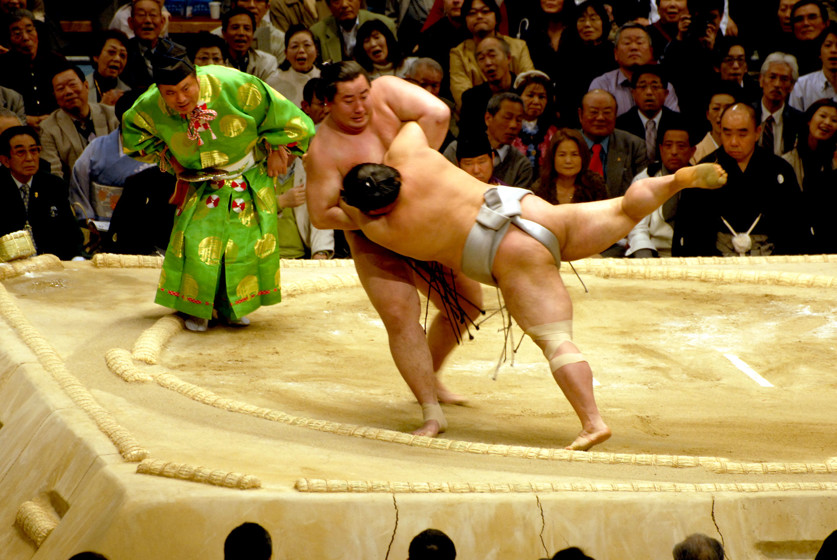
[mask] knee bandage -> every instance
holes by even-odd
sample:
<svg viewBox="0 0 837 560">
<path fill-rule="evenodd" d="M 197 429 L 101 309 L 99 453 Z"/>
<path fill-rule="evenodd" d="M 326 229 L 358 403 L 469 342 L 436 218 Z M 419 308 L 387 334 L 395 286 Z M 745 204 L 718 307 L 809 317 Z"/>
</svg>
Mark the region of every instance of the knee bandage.
<svg viewBox="0 0 837 560">
<path fill-rule="evenodd" d="M 440 427 L 439 431 L 444 432 L 447 427 L 447 422 L 441 407 L 438 403 L 433 404 L 421 404 L 423 416 L 423 420 L 426 422 L 429 420 L 436 420 Z"/>
<path fill-rule="evenodd" d="M 555 355 L 561 345 L 565 342 L 572 342 L 572 320 L 564 321 L 539 325 L 530 328 L 526 332 L 532 339 L 542 350 L 551 367 L 552 372 L 568 364 L 586 361 L 582 353 L 576 352 L 566 352 Z"/>
</svg>

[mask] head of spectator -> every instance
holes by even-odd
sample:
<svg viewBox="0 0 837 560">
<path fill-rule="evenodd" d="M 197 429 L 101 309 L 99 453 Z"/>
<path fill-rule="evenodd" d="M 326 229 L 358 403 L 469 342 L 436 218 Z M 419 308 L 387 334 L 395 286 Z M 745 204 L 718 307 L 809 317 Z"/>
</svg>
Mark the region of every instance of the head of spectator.
<svg viewBox="0 0 837 560">
<path fill-rule="evenodd" d="M 39 136 L 34 128 L 27 126 L 15 126 L 5 130 L 0 136 L 0 163 L 10 170 L 13 177 L 22 183 L 28 183 L 33 176 L 38 172 L 40 164 L 41 145 Z"/>
<path fill-rule="evenodd" d="M 187 59 L 176 58 L 164 56 L 159 56 L 155 58 L 153 69 L 153 78 L 158 88 L 161 97 L 166 105 L 176 113 L 189 114 L 197 107 L 200 95 L 200 87 L 195 68 Z"/>
<path fill-rule="evenodd" d="M 479 42 L 482 39 L 490 35 L 494 35 L 497 27 L 501 19 L 501 12 L 495 0 L 465 0 L 462 6 L 461 13 L 461 22 L 465 25 L 475 42 Z"/>
<path fill-rule="evenodd" d="M 665 169 L 670 173 L 674 173 L 679 169 L 688 165 L 695 152 L 696 142 L 689 126 L 685 119 L 679 115 L 672 115 L 661 123 L 657 137 L 659 159 Z"/>
<path fill-rule="evenodd" d="M 652 119 L 660 112 L 668 95 L 668 82 L 661 66 L 657 65 L 646 65 L 634 69 L 631 79 L 631 89 L 634 102 L 638 109 L 645 117 Z"/>
<path fill-rule="evenodd" d="M 218 65 L 223 65 L 227 55 L 226 51 L 227 45 L 223 38 L 206 31 L 203 31 L 196 34 L 190 48 L 189 55 L 195 66 Z"/>
<path fill-rule="evenodd" d="M 779 3 L 777 11 L 777 16 L 780 26 L 782 32 L 788 34 L 793 33 L 793 26 L 791 22 L 791 15 L 793 6 L 800 0 L 779 0 Z"/>
<path fill-rule="evenodd" d="M 835 530 L 823 541 L 822 545 L 815 558 L 815 560 L 826 560 L 834 558 L 837 554 L 837 530 Z"/>
<path fill-rule="evenodd" d="M 762 65 L 759 78 L 759 84 L 762 90 L 762 104 L 773 114 L 783 107 L 787 101 L 791 91 L 799 76 L 798 64 L 795 57 L 786 53 L 774 52 L 765 59 Z"/>
<path fill-rule="evenodd" d="M 747 73 L 748 69 L 747 64 L 748 53 L 743 43 L 736 37 L 724 37 L 722 41 L 719 41 L 717 48 L 718 52 L 718 66 L 720 79 L 742 85 L 744 77 Z"/>
<path fill-rule="evenodd" d="M 373 72 L 377 69 L 397 69 L 403 60 L 396 38 L 383 21 L 378 19 L 372 19 L 362 24 L 358 30 L 356 44 L 361 48 L 355 48 L 354 53 L 355 59 L 368 72 Z"/>
<path fill-rule="evenodd" d="M 482 39 L 477 45 L 475 53 L 477 63 L 490 88 L 495 92 L 508 91 L 512 88 L 511 61 L 511 49 L 508 43 L 500 37 L 489 36 Z"/>
<path fill-rule="evenodd" d="M 405 75 L 405 79 L 421 87 L 427 91 L 438 97 L 441 90 L 441 85 L 444 78 L 444 69 L 436 60 L 426 57 L 415 59 L 408 69 Z"/>
<path fill-rule="evenodd" d="M 697 533 L 689 536 L 683 541 L 677 544 L 673 550 L 673 560 L 724 560 L 724 552 L 721 543 L 715 539 L 703 534 Z"/>
<path fill-rule="evenodd" d="M 828 14 L 825 5 L 817 0 L 800 0 L 793 5 L 791 12 L 791 23 L 793 27 L 794 37 L 800 41 L 812 41 L 817 39 L 828 24 Z"/>
<path fill-rule="evenodd" d="M 541 19 L 542 23 L 557 23 L 565 26 L 567 21 L 571 19 L 574 13 L 574 2 L 571 0 L 540 0 L 533 8 L 533 17 Z"/>
<path fill-rule="evenodd" d="M 453 541 L 442 531 L 435 529 L 426 529 L 415 536 L 410 543 L 408 550 L 408 560 L 455 560 L 456 556 L 456 550 Z"/>
<path fill-rule="evenodd" d="M 4 107 L 0 107 L 0 134 L 5 130 L 14 126 L 20 126 L 24 124 L 18 115 L 12 111 Z"/>
<path fill-rule="evenodd" d="M 122 117 L 127 110 L 131 108 L 138 98 L 142 95 L 142 91 L 135 89 L 126 91 L 117 101 L 114 107 L 114 113 L 119 123 L 120 128 L 122 124 Z"/>
<path fill-rule="evenodd" d="M 537 194 L 552 204 L 585 202 L 607 198 L 607 192 L 603 177 L 589 170 L 591 153 L 581 133 L 573 129 L 563 128 L 557 131 L 551 139 L 545 160 L 552 165 L 541 165 Z"/>
<path fill-rule="evenodd" d="M 74 555 L 68 560 L 109 560 L 105 556 L 98 553 L 89 551 L 85 551 Z"/>
<path fill-rule="evenodd" d="M 259 524 L 246 522 L 231 531 L 225 540 L 224 547 L 224 560 L 270 560 L 272 556 L 272 540 L 269 533 Z"/>
<path fill-rule="evenodd" d="M 468 174 L 485 183 L 489 183 L 492 179 L 494 168 L 494 151 L 484 131 L 476 131 L 472 133 L 462 132 L 457 140 L 456 157 L 459 167 Z"/>
<path fill-rule="evenodd" d="M 256 28 L 258 27 L 269 10 L 269 0 L 235 0 L 231 3 L 233 7 L 246 9 L 254 15 Z"/>
<path fill-rule="evenodd" d="M 486 106 L 485 121 L 488 138 L 491 144 L 492 148 L 496 149 L 504 145 L 511 144 L 521 131 L 523 118 L 523 101 L 518 95 L 510 92 L 504 92 L 493 95 Z"/>
<path fill-rule="evenodd" d="M 0 0 L 0 14 L 10 15 L 15 11 L 21 9 L 27 9 L 26 0 Z"/>
<path fill-rule="evenodd" d="M 444 16 L 448 19 L 450 23 L 457 27 L 461 26 L 461 11 L 464 0 L 443 0 L 443 5 L 442 7 Z"/>
<path fill-rule="evenodd" d="M 837 82 L 837 23 L 831 22 L 823 32 L 820 37 L 820 56 L 822 63 L 822 68 L 824 72 L 833 85 Z"/>
<path fill-rule="evenodd" d="M 591 45 L 598 45 L 607 39 L 609 28 L 610 17 L 605 4 L 602 0 L 587 0 L 578 6 L 575 12 L 575 30 L 580 41 L 583 43 Z"/>
<path fill-rule="evenodd" d="M 319 124 L 329 112 L 323 98 L 320 90 L 322 82 L 321 78 L 313 78 L 307 81 L 303 88 L 301 108 L 312 120 L 315 124 Z"/>
<path fill-rule="evenodd" d="M 87 118 L 90 113 L 89 98 L 89 86 L 85 79 L 83 72 L 76 66 L 67 65 L 56 69 L 52 79 L 53 92 L 59 108 L 75 119 Z"/>
<path fill-rule="evenodd" d="M 292 24 L 285 33 L 285 52 L 286 60 L 279 66 L 284 70 L 291 68 L 300 73 L 305 74 L 311 71 L 318 62 L 319 54 L 316 41 L 313 34 L 308 28 L 301 24 Z"/>
<path fill-rule="evenodd" d="M 656 0 L 660 21 L 664 24 L 673 25 L 677 25 L 683 17 L 688 15 L 689 13 L 687 0 Z"/>
<path fill-rule="evenodd" d="M 95 70 L 99 76 L 106 78 L 114 79 L 119 77 L 126 66 L 128 53 L 127 49 L 128 39 L 124 33 L 118 30 L 113 29 L 102 32 L 95 45 L 92 58 L 95 65 Z"/>
<path fill-rule="evenodd" d="M 161 4 L 154 0 L 134 0 L 131 9 L 131 14 L 128 20 L 129 25 L 138 40 L 146 44 L 151 48 L 155 48 L 164 28 L 165 22 L 163 17 Z"/>
<path fill-rule="evenodd" d="M 255 32 L 256 22 L 255 18 L 251 12 L 243 8 L 233 8 L 225 13 L 222 17 L 222 33 L 227 46 L 228 53 L 231 59 L 236 60 L 245 57 L 252 47 L 253 37 Z"/>
<path fill-rule="evenodd" d="M 762 129 L 758 124 L 755 110 L 750 106 L 744 103 L 735 103 L 724 110 L 721 119 L 721 143 L 726 154 L 736 161 L 741 169 L 745 170 L 755 150 Z"/>
<path fill-rule="evenodd" d="M 738 101 L 739 93 L 739 88 L 732 84 L 719 82 L 710 95 L 707 106 L 706 117 L 711 127 L 711 133 L 716 143 L 720 143 L 721 134 L 720 121 L 721 115 L 727 107 L 731 106 Z"/>
<path fill-rule="evenodd" d="M 576 547 L 571 547 L 562 550 L 556 553 L 552 558 L 552 560 L 594 560 L 588 556 L 580 549 Z"/>
<path fill-rule="evenodd" d="M 807 123 L 807 146 L 811 152 L 817 152 L 826 154 L 829 160 L 833 157 L 837 143 L 837 101 L 830 99 L 820 99 L 807 108 L 804 114 L 804 118 Z"/>
<path fill-rule="evenodd" d="M 643 26 L 635 23 L 629 23 L 622 26 L 617 33 L 615 42 L 614 53 L 615 59 L 623 74 L 630 79 L 634 68 L 654 63 L 650 36 Z"/>
<path fill-rule="evenodd" d="M 327 0 L 327 4 L 334 18 L 339 25 L 347 29 L 351 29 L 357 20 L 360 9 L 360 0 Z"/>
<path fill-rule="evenodd" d="M 35 18 L 33 14 L 27 10 L 21 9 L 13 12 L 7 20 L 10 46 L 10 50 L 15 52 L 28 58 L 33 61 L 38 53 L 39 40 L 37 31 L 34 24 Z"/>
<path fill-rule="evenodd" d="M 586 136 L 595 142 L 600 142 L 614 131 L 617 117 L 617 104 L 613 95 L 606 91 L 597 89 L 591 91 L 584 95 L 579 113 L 579 118 L 582 130 Z"/>
<path fill-rule="evenodd" d="M 724 0 L 689 0 L 688 7 L 690 13 L 688 26 L 683 35 L 683 40 L 695 42 L 705 49 L 712 50 L 721 29 L 721 20 L 724 13 Z"/>
<path fill-rule="evenodd" d="M 325 65 L 321 73 L 323 97 L 329 110 L 329 116 L 338 128 L 351 134 L 356 134 L 365 130 L 371 116 L 372 108 L 369 92 L 371 86 L 368 76 L 361 66 L 356 61 L 344 61 L 342 62 Z"/>
<path fill-rule="evenodd" d="M 524 103 L 524 120 L 530 122 L 539 120 L 545 115 L 549 115 L 547 109 L 550 107 L 552 98 L 552 84 L 548 75 L 538 70 L 534 70 L 521 73 L 516 79 L 514 85 L 514 91 L 520 96 Z"/>
</svg>

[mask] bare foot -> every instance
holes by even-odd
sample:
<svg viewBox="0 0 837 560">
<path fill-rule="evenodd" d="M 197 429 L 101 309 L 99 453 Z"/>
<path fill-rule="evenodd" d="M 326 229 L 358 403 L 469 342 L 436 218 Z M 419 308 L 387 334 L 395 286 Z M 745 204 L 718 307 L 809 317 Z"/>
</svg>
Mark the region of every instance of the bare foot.
<svg viewBox="0 0 837 560">
<path fill-rule="evenodd" d="M 595 445 L 596 445 L 605 441 L 611 437 L 611 430 L 605 426 L 604 429 L 589 432 L 586 430 L 582 430 L 574 441 L 564 449 L 576 451 L 586 451 Z"/>
<path fill-rule="evenodd" d="M 692 188 L 715 189 L 722 187 L 727 181 L 727 173 L 720 165 L 713 163 L 706 163 L 682 168 L 675 172 L 675 178 L 678 184 L 685 188 Z"/>
<path fill-rule="evenodd" d="M 441 404 L 460 405 L 464 405 L 468 403 L 468 399 L 465 397 L 452 392 L 437 378 L 436 381 L 436 392 L 438 400 Z"/>
<path fill-rule="evenodd" d="M 425 421 L 424 425 L 420 428 L 410 433 L 413 435 L 431 437 L 435 437 L 444 431 L 440 427 L 440 423 L 436 420 L 430 419 Z"/>
</svg>

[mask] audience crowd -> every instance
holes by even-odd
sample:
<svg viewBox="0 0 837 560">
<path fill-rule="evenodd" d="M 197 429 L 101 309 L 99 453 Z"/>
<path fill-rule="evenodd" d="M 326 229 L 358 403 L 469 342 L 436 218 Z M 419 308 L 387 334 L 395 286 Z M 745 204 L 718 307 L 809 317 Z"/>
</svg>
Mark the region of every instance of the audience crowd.
<svg viewBox="0 0 837 560">
<path fill-rule="evenodd" d="M 228 0 L 213 32 L 171 34 L 168 30 L 177 8 L 161 0 L 113 0 L 102 12 L 88 15 L 97 31 L 89 53 L 75 53 L 59 22 L 69 13 L 36 0 L 0 1 L 0 131 L 12 130 L 0 137 L 0 195 L 8 200 L 0 236 L 22 228 L 32 231 L 38 252 L 60 251 L 60 257 L 89 256 L 95 251 L 158 252 L 173 217 L 165 202 L 171 187 L 158 171 L 122 155 L 119 116 L 152 84 L 152 61 L 156 55 L 187 56 L 197 65 L 225 65 L 259 77 L 319 123 L 329 110 L 318 80 L 323 63 L 354 59 L 374 78 L 397 75 L 443 99 L 451 111 L 451 124 L 442 151 L 451 162 L 486 182 L 526 187 L 556 205 L 618 197 L 638 178 L 669 174 L 686 165 L 712 161 L 724 166 L 730 181 L 717 191 L 687 191 L 641 222 L 627 238 L 604 254 L 631 257 L 837 253 L 837 226 L 829 214 L 837 200 L 837 20 L 834 0 L 439 0 Z M 339 235 L 314 229 L 306 217 L 304 168 L 294 161 L 277 183 L 280 247 L 285 258 L 328 258 L 348 255 Z M 141 240 L 138 227 L 154 222 L 156 239 Z M 88 55 L 84 72 L 67 53 Z"/>
</svg>

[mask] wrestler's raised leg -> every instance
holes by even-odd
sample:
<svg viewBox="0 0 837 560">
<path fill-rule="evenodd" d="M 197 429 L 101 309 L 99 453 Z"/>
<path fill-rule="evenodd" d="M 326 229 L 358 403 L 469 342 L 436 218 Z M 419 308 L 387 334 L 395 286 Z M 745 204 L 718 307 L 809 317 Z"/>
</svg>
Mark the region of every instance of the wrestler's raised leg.
<svg viewBox="0 0 837 560">
<path fill-rule="evenodd" d="M 412 434 L 432 437 L 445 430 L 446 424 L 437 400 L 431 355 L 423 329 L 419 321 L 421 306 L 410 268 L 403 258 L 352 232 L 347 232 L 346 237 L 350 246 L 358 275 L 371 303 L 378 313 L 386 329 L 392 357 L 398 370 L 420 404 L 424 414 L 424 424 Z"/>
</svg>

